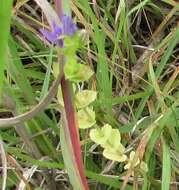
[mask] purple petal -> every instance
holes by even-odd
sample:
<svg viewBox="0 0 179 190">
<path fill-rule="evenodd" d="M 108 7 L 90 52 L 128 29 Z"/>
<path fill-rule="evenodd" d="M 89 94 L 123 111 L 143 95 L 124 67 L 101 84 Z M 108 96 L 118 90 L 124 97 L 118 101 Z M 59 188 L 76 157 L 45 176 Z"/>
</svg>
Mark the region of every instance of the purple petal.
<svg viewBox="0 0 179 190">
<path fill-rule="evenodd" d="M 63 34 L 71 36 L 74 34 L 77 29 L 76 23 L 75 25 L 73 22 L 71 16 L 68 16 L 64 15 L 60 17 L 62 24 Z"/>
<path fill-rule="evenodd" d="M 56 21 L 52 21 L 52 25 L 54 33 L 58 36 L 61 34 L 62 34 L 62 29 L 54 22 Z"/>
<path fill-rule="evenodd" d="M 71 19 L 71 17 L 66 15 L 62 15 L 61 17 L 60 15 L 60 18 L 62 25 L 66 22 L 67 22 L 70 17 Z"/>
<path fill-rule="evenodd" d="M 52 21 L 52 25 L 51 23 L 52 29 L 54 31 L 50 31 L 45 29 L 40 29 L 40 31 L 46 39 L 50 42 L 55 44 L 60 47 L 64 47 L 64 43 L 63 39 L 60 39 L 60 36 L 63 35 L 67 35 L 71 36 L 76 32 L 77 28 L 76 24 L 73 23 L 71 16 L 68 16 L 64 15 L 60 17 L 61 21 L 61 27 L 57 25 L 58 24 L 54 21 Z"/>
<path fill-rule="evenodd" d="M 76 32 L 77 28 L 76 24 L 72 23 L 70 32 L 72 36 L 75 32 Z"/>
<path fill-rule="evenodd" d="M 40 31 L 47 40 L 53 43 L 54 42 L 55 42 L 57 38 L 55 34 L 55 33 L 49 31 L 45 29 L 40 29 Z"/>
</svg>

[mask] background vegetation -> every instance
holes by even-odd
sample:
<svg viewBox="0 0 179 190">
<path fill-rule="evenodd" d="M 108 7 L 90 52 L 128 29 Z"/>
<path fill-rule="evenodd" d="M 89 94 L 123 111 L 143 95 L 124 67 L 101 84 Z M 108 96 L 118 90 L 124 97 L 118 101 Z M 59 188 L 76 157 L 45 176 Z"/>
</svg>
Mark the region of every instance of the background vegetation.
<svg viewBox="0 0 179 190">
<path fill-rule="evenodd" d="M 111 161 L 102 156 L 102 149 L 91 141 L 89 137 L 89 130 L 80 130 L 81 144 L 86 175 L 90 189 L 95 190 L 116 190 L 122 188 L 126 182 L 125 190 L 139 189 L 146 190 L 152 189 L 175 190 L 179 189 L 179 84 L 179 66 L 178 62 L 179 49 L 178 45 L 179 39 L 179 2 L 172 0 L 107 0 L 71 0 L 72 15 L 77 24 L 79 29 L 83 29 L 84 46 L 77 52 L 79 62 L 88 64 L 95 73 L 91 79 L 77 87 L 81 89 L 88 89 L 97 91 L 97 98 L 93 104 L 96 115 L 96 123 L 101 126 L 107 123 L 121 132 L 122 143 L 126 148 L 126 153 L 132 150 L 136 151 L 139 155 L 148 165 L 148 172 L 140 175 L 129 176 L 129 171 L 124 170 L 124 164 Z M 47 20 L 42 9 L 35 0 L 3 0 L 0 9 L 0 65 L 0 90 L 1 94 L 0 113 L 1 119 L 19 115 L 30 110 L 47 95 L 54 79 L 52 63 L 57 62 L 57 55 L 50 44 L 46 43 L 39 31 L 42 27 L 48 28 Z M 4 124 L 0 122 L 0 148 L 1 156 L 0 179 L 1 189 L 34 189 L 38 190 L 45 189 L 72 189 L 63 160 L 60 139 L 60 130 L 61 107 L 55 96 L 42 112 L 37 112 L 32 119 L 25 118 L 23 123 L 12 125 L 8 118 Z M 49 1 L 53 8 L 55 1 Z"/>
</svg>

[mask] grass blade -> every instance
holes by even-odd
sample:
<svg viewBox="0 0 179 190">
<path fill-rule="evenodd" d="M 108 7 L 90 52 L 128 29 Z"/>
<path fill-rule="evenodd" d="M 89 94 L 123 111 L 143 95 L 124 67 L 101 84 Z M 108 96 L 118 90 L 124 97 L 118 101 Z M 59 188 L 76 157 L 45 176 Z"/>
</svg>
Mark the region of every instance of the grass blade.
<svg viewBox="0 0 179 190">
<path fill-rule="evenodd" d="M 87 1 L 83 1 L 83 4 L 85 8 L 86 12 L 90 18 L 92 22 L 94 29 L 95 34 L 94 39 L 95 43 L 97 47 L 98 51 L 97 55 L 98 55 L 97 75 L 98 84 L 98 88 L 101 99 L 101 103 L 102 107 L 106 107 L 104 108 L 106 109 L 108 114 L 112 116 L 112 107 L 111 103 L 106 101 L 106 99 L 111 99 L 112 97 L 112 87 L 110 81 L 108 68 L 108 64 L 106 60 L 106 55 L 104 47 L 105 47 L 105 40 L 106 36 L 100 31 L 98 23 L 98 20 L 92 10 L 88 2 Z"/>
<path fill-rule="evenodd" d="M 2 90 L 4 75 L 4 69 L 7 62 L 7 52 L 8 42 L 10 26 L 10 22 L 12 9 L 12 5 L 13 1 L 11 0 L 3 0 L 1 1 L 0 12 L 0 16 L 1 20 L 0 25 L 0 59 L 0 95 L 2 94 Z"/>
<path fill-rule="evenodd" d="M 50 81 L 50 77 L 52 64 L 53 49 L 54 48 L 51 48 L 48 62 L 47 70 L 46 74 L 42 88 L 40 99 L 41 100 L 44 98 L 48 91 Z"/>
<path fill-rule="evenodd" d="M 170 183 L 171 169 L 170 154 L 169 147 L 163 139 L 163 162 L 162 167 L 163 165 L 162 172 L 162 190 L 169 190 L 170 188 Z"/>
</svg>

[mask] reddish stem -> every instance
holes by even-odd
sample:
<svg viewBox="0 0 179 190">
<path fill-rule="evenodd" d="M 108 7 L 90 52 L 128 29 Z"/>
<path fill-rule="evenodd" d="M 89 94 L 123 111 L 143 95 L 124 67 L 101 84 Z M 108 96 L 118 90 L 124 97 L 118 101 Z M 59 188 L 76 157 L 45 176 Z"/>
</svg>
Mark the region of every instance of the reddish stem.
<svg viewBox="0 0 179 190">
<path fill-rule="evenodd" d="M 77 123 L 75 111 L 72 99 L 71 89 L 70 86 L 70 82 L 63 77 L 61 81 L 62 91 L 63 96 L 64 104 L 68 126 L 70 132 L 70 136 L 74 154 L 76 163 L 78 168 L 81 179 L 84 186 L 85 190 L 89 190 L 88 184 L 84 173 L 84 168 L 81 153 L 80 142 L 78 130 L 78 125 Z"/>
<path fill-rule="evenodd" d="M 56 12 L 58 15 L 59 16 L 63 15 L 62 14 L 62 0 L 55 0 L 55 6 Z"/>
<path fill-rule="evenodd" d="M 84 173 L 84 167 L 81 153 L 80 140 L 78 130 L 78 126 L 76 118 L 76 114 L 72 99 L 72 95 L 71 91 L 70 82 L 67 80 L 65 80 L 65 76 L 63 76 L 61 80 L 62 94 L 63 94 L 64 106 L 66 115 L 67 123 L 69 125 L 65 126 L 68 127 L 70 134 L 70 138 L 74 155 L 75 161 L 80 175 L 81 181 L 84 187 L 84 190 L 89 190 L 88 184 Z M 60 16 L 63 14 L 62 5 L 62 0 L 55 0 L 55 6 L 57 14 Z M 64 57 L 59 54 L 59 60 L 65 60 L 62 58 Z M 58 62 L 63 65 L 65 63 L 61 63 L 61 61 Z M 61 69 L 63 68 L 61 65 Z"/>
</svg>

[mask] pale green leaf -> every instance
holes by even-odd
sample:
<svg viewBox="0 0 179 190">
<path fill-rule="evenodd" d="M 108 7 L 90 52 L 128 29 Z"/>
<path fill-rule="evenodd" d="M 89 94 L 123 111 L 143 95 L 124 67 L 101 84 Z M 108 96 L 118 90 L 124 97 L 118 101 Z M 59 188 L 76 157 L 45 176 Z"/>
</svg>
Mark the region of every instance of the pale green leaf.
<svg viewBox="0 0 179 190">
<path fill-rule="evenodd" d="M 73 35 L 72 37 L 70 36 L 66 36 L 64 37 L 64 41 L 65 47 L 61 49 L 62 53 L 67 57 L 74 57 L 76 55 L 76 51 L 77 51 L 80 45 L 79 40 L 79 35 L 77 34 Z"/>
<path fill-rule="evenodd" d="M 89 135 L 90 135 L 91 140 L 95 142 L 96 144 L 100 144 L 101 145 L 106 143 L 106 142 L 110 137 L 112 131 L 112 127 L 109 125 L 107 124 L 105 125 L 101 128 L 93 129 L 91 130 Z"/>
<path fill-rule="evenodd" d="M 84 90 L 82 91 L 77 93 L 75 97 L 76 108 L 77 107 L 79 109 L 86 107 L 92 102 L 96 99 L 97 95 L 97 92 L 96 91 L 88 90 Z"/>
<path fill-rule="evenodd" d="M 107 158 L 108 159 L 119 162 L 123 162 L 126 161 L 127 157 L 126 155 L 122 154 L 118 151 L 111 150 L 109 149 L 105 149 L 103 152 L 103 156 Z"/>
<path fill-rule="evenodd" d="M 95 117 L 95 113 L 91 108 L 87 107 L 85 109 L 81 109 L 81 110 L 77 112 L 77 116 L 79 125 L 79 128 L 84 129 L 92 127 L 96 122 Z"/>
<path fill-rule="evenodd" d="M 121 137 L 120 133 L 118 129 L 112 129 L 110 136 L 110 137 L 106 143 L 104 144 L 103 145 L 104 148 L 116 150 L 120 151 L 122 154 L 125 150 L 125 149 L 123 145 L 121 143 Z"/>
<path fill-rule="evenodd" d="M 77 61 L 73 58 L 70 60 L 65 64 L 64 71 L 66 79 L 69 79 L 70 81 L 77 82 L 83 82 L 87 80 L 92 76 L 94 72 L 91 70 L 89 66 L 77 63 Z"/>
</svg>

